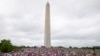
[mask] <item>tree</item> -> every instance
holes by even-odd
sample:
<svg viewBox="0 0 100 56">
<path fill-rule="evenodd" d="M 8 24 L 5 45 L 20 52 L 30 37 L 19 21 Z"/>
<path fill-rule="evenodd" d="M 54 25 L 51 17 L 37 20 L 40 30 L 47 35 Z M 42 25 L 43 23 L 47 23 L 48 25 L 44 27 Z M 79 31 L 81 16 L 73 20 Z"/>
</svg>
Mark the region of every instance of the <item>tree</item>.
<svg viewBox="0 0 100 56">
<path fill-rule="evenodd" d="M 1 39 L 0 47 L 0 51 L 5 53 L 10 52 L 14 49 L 13 45 L 11 44 L 10 40 L 4 40 L 6 39 L 2 40 Z"/>
<path fill-rule="evenodd" d="M 95 46 L 92 48 L 99 49 L 100 49 L 100 46 Z"/>
<path fill-rule="evenodd" d="M 70 49 L 72 49 L 72 46 L 69 46 Z"/>
<path fill-rule="evenodd" d="M 64 48 L 66 47 L 60 46 L 57 47 L 60 48 Z"/>
<path fill-rule="evenodd" d="M 73 47 L 74 49 L 78 49 L 78 47 Z"/>
</svg>

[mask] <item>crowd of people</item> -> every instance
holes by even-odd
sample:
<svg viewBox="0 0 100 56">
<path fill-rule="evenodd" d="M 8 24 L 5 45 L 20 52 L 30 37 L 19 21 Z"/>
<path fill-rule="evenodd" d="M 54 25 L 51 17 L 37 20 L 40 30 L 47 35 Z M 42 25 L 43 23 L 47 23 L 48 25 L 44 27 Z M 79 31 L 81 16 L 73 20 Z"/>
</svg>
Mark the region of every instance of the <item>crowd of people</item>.
<svg viewBox="0 0 100 56">
<path fill-rule="evenodd" d="M 0 56 L 100 56 L 100 51 L 98 50 L 99 51 L 94 51 L 90 49 L 75 49 L 61 48 L 24 48 L 19 51 L 15 51 L 8 53 L 0 53 Z"/>
</svg>

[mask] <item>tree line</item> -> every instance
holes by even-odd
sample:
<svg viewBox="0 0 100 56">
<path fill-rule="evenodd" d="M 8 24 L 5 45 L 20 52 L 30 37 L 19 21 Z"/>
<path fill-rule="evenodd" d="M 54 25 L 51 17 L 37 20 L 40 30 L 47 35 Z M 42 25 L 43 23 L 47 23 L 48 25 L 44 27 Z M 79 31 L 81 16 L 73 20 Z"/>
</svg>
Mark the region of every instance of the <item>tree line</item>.
<svg viewBox="0 0 100 56">
<path fill-rule="evenodd" d="M 0 46 L 0 52 L 5 53 L 12 52 L 13 51 L 17 51 L 26 46 L 16 46 L 12 44 L 10 40 L 3 39 L 2 41 L 1 39 Z"/>
<path fill-rule="evenodd" d="M 2 41 L 1 39 L 0 46 L 0 52 L 6 53 L 14 51 L 17 51 L 21 49 L 22 48 L 32 48 L 28 46 L 16 46 L 12 44 L 10 40 L 3 39 Z M 73 49 L 71 48 L 76 49 L 100 49 L 100 46 L 87 47 L 81 47 L 81 48 L 69 46 L 70 49 Z M 57 48 L 64 48 L 66 47 L 60 46 Z M 35 48 L 37 48 L 37 46 L 32 47 Z"/>
</svg>

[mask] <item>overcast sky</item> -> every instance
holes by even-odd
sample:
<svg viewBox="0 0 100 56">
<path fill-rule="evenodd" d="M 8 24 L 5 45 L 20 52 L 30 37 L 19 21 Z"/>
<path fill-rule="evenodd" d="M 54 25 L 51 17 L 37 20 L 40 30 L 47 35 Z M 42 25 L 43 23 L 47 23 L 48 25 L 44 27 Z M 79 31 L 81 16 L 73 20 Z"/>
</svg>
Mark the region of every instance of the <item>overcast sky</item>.
<svg viewBox="0 0 100 56">
<path fill-rule="evenodd" d="M 51 13 L 51 36 L 52 46 L 66 46 L 64 47 L 73 46 L 81 47 L 84 46 L 93 46 L 100 45 L 100 0 L 49 0 Z M 19 45 L 34 46 L 34 45 L 39 46 L 43 45 L 44 33 L 44 26 L 45 12 L 45 8 L 47 0 L 0 0 L 0 40 L 5 39 L 10 39 L 13 44 L 15 45 Z"/>
</svg>

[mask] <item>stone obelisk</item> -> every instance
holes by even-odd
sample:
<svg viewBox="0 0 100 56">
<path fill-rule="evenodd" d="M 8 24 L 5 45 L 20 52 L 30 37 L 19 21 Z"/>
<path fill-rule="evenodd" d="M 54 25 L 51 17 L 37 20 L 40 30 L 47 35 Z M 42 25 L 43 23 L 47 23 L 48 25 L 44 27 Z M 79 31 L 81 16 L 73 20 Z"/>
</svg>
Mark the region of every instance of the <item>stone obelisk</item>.
<svg viewBox="0 0 100 56">
<path fill-rule="evenodd" d="M 45 27 L 44 40 L 44 45 L 46 48 L 50 48 L 51 46 L 51 38 L 50 25 L 50 5 L 48 1 L 46 5 L 45 18 Z"/>
</svg>

